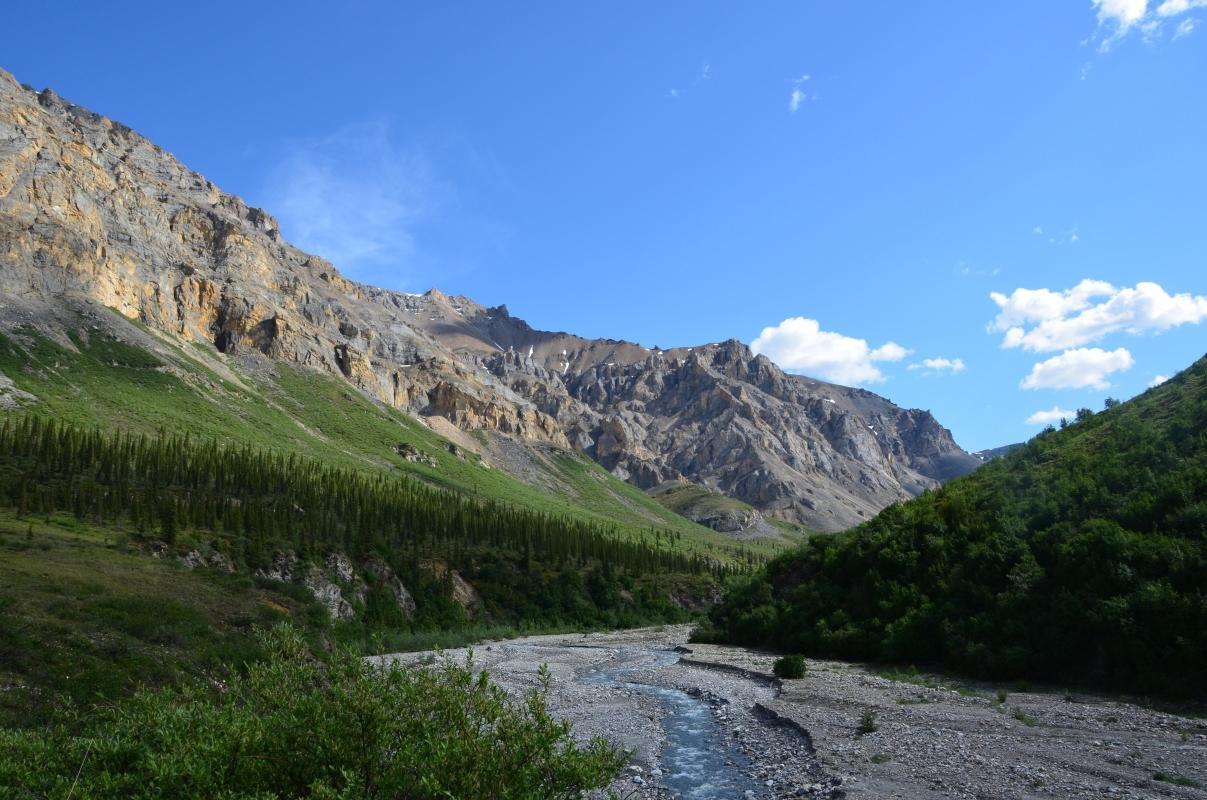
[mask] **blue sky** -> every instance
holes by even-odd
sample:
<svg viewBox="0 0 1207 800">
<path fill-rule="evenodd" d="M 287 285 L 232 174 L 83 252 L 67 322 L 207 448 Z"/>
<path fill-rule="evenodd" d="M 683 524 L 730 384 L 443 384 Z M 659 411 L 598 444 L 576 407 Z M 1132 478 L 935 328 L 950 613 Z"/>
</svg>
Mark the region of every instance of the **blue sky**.
<svg viewBox="0 0 1207 800">
<path fill-rule="evenodd" d="M 330 258 L 353 278 L 415 292 L 434 286 L 508 308 L 538 327 L 668 347 L 740 337 L 790 368 L 869 387 L 903 405 L 928 408 L 971 450 L 1017 441 L 1038 431 L 1032 415 L 1132 396 L 1207 351 L 1207 3 L 1202 0 L 1016 0 L 996 3 L 504 3 L 264 3 L 90 5 L 48 2 L 7 8 L 8 37 L 0 63 L 19 78 L 128 123 L 222 186 L 277 214 L 289 239 Z"/>
</svg>

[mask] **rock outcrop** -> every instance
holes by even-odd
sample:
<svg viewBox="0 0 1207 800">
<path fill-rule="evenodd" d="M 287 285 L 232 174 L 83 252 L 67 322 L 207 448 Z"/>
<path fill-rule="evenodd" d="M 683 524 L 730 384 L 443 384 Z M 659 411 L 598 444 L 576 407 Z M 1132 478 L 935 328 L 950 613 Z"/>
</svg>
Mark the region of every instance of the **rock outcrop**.
<svg viewBox="0 0 1207 800">
<path fill-rule="evenodd" d="M 18 388 L 8 376 L 0 371 L 0 410 L 15 409 L 37 402 L 37 397 L 30 393 Z"/>
<path fill-rule="evenodd" d="M 389 591 L 402 615 L 408 620 L 413 619 L 417 608 L 416 604 L 412 596 L 400 579 L 388 565 L 380 557 L 371 557 L 364 563 L 364 570 Z"/>
<path fill-rule="evenodd" d="M 235 368 L 255 370 L 276 361 L 336 374 L 372 399 L 417 415 L 443 418 L 464 431 L 483 431 L 526 444 L 580 449 L 617 475 L 644 488 L 681 477 L 740 499 L 762 511 L 821 529 L 839 529 L 978 465 L 927 412 L 902 409 L 873 393 L 786 374 L 738 341 L 667 350 L 534 330 L 502 307 L 489 308 L 433 290 L 421 296 L 370 287 L 343 278 L 331 264 L 286 243 L 273 216 L 228 194 L 125 126 L 65 101 L 50 90 L 34 92 L 0 70 L 0 328 L 34 324 L 57 336 L 82 304 L 102 305 L 155 330 L 213 347 Z M 0 406 L 31 402 L 0 383 Z"/>
<path fill-rule="evenodd" d="M 467 298 L 430 292 L 407 303 L 416 325 L 495 377 L 542 412 L 561 423 L 569 441 L 617 475 L 644 488 L 683 478 L 741 500 L 761 510 L 821 530 L 834 530 L 858 523 L 892 502 L 908 498 L 976 467 L 980 462 L 962 450 L 928 411 L 903 409 L 867 390 L 843 387 L 785 372 L 738 341 L 664 350 L 613 340 L 590 340 L 568 334 L 538 331 L 510 315 L 505 307 L 483 308 Z"/>
<path fill-rule="evenodd" d="M 369 556 L 363 564 L 357 565 L 345 554 L 334 551 L 327 554 L 321 564 L 304 563 L 290 550 L 278 550 L 273 553 L 270 565 L 256 569 L 255 575 L 262 579 L 286 583 L 299 583 L 309 591 L 334 620 L 349 620 L 355 618 L 359 608 L 363 610 L 370 590 L 366 577 L 385 587 L 406 619 L 413 619 L 416 611 L 416 601 L 398 576 L 384 560 L 377 556 Z M 203 555 L 195 549 L 182 558 L 182 563 L 189 567 L 204 566 L 233 567 L 229 559 L 219 554 Z M 470 593 L 476 598 L 476 590 L 464 583 Z M 221 564 L 210 563 L 220 556 Z M 461 577 L 453 572 L 455 582 Z M 458 596 L 454 586 L 454 600 Z"/>
<path fill-rule="evenodd" d="M 451 597 L 464 611 L 467 619 L 471 620 L 480 615 L 483 601 L 476 589 L 458 572 L 449 568 L 447 564 L 441 561 L 431 560 L 422 563 L 423 568 L 429 572 L 439 580 L 447 582 Z"/>
<path fill-rule="evenodd" d="M 178 558 L 181 565 L 188 569 L 206 568 L 215 569 L 229 574 L 237 571 L 234 562 L 223 552 L 210 548 L 194 548 Z"/>
</svg>

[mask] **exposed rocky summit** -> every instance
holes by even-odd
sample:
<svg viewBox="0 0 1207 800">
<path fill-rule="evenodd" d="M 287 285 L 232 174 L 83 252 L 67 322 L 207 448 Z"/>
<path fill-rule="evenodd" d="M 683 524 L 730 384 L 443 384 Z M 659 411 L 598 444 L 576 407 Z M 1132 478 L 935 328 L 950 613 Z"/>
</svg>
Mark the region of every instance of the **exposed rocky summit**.
<svg viewBox="0 0 1207 800">
<path fill-rule="evenodd" d="M 1023 446 L 1026 443 L 1015 443 L 1011 444 L 989 449 L 974 452 L 970 454 L 982 462 L 987 462 L 1004 456 Z"/>
<path fill-rule="evenodd" d="M 485 308 L 464 297 L 449 297 L 434 291 L 406 302 L 407 321 L 450 347 L 461 361 L 486 371 L 559 423 L 570 442 L 618 475 L 644 488 L 683 478 L 744 501 L 761 510 L 823 530 L 841 529 L 870 516 L 885 506 L 975 468 L 980 462 L 959 448 L 929 412 L 901 408 L 871 392 L 788 374 L 738 341 L 662 350 L 614 340 L 589 340 L 569 334 L 538 331 L 508 313 L 506 307 Z"/>
<path fill-rule="evenodd" d="M 684 478 L 742 500 L 760 510 L 819 529 L 841 529 L 978 464 L 928 412 L 903 409 L 868 391 L 837 386 L 784 372 L 737 341 L 667 350 L 535 330 L 500 307 L 489 308 L 432 290 L 421 297 L 367 286 L 346 279 L 329 263 L 286 243 L 273 216 L 226 193 L 129 128 L 65 101 L 49 90 L 34 92 L 0 70 L 0 327 L 33 324 L 60 338 L 77 310 L 91 301 L 156 330 L 215 348 L 237 369 L 281 361 L 337 374 L 369 397 L 416 415 L 442 418 L 463 431 L 483 431 L 530 445 L 580 449 L 620 476 L 644 488 Z M 0 388 L 0 402 L 10 405 L 30 400 Z"/>
</svg>

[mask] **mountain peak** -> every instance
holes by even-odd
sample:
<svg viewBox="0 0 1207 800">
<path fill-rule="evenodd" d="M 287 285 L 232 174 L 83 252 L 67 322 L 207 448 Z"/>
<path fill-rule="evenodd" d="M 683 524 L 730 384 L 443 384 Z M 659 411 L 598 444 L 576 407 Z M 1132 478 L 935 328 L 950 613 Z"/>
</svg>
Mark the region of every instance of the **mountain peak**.
<svg viewBox="0 0 1207 800">
<path fill-rule="evenodd" d="M 103 305 L 153 330 L 213 349 L 237 368 L 262 372 L 274 362 L 333 373 L 378 402 L 461 429 L 507 438 L 525 447 L 575 448 L 641 488 L 686 479 L 733 496 L 763 511 L 821 529 L 843 528 L 979 462 L 959 449 L 928 413 L 902 410 L 874 394 L 785 374 L 738 339 L 668 350 L 651 349 L 631 342 L 534 329 L 500 305 L 489 308 L 433 288 L 419 296 L 377 289 L 345 279 L 333 266 L 282 241 L 276 218 L 229 195 L 139 135 L 47 92 L 33 94 L 5 75 L 0 84 L 0 230 L 0 328 L 34 323 L 57 337 L 86 303 Z"/>
</svg>

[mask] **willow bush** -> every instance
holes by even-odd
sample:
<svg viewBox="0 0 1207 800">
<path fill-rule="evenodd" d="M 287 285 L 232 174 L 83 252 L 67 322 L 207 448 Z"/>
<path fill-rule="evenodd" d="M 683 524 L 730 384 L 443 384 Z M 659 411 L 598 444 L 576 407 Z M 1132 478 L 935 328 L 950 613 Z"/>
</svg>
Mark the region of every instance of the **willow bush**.
<svg viewBox="0 0 1207 800">
<path fill-rule="evenodd" d="M 370 664 L 346 649 L 320 661 L 312 658 L 297 630 L 283 626 L 264 636 L 268 656 L 224 685 L 199 682 L 178 689 L 144 690 L 116 704 L 86 714 L 67 710 L 55 725 L 41 729 L 0 731 L 0 796 L 18 798 L 71 797 L 83 800 L 109 798 L 179 799 L 360 798 L 577 798 L 590 789 L 606 786 L 623 766 L 627 756 L 600 738 L 582 745 L 571 738 L 569 724 L 551 717 L 546 702 L 550 676 L 543 670 L 541 686 L 515 702 L 468 660 L 421 667 Z"/>
</svg>

